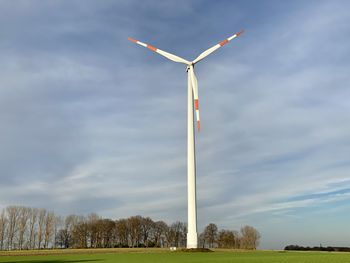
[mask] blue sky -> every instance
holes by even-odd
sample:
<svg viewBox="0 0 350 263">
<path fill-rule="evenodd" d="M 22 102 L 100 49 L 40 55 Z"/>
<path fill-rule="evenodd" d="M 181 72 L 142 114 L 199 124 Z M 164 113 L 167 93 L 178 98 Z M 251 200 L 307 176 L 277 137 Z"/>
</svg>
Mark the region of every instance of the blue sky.
<svg viewBox="0 0 350 263">
<path fill-rule="evenodd" d="M 135 38 L 190 60 L 206 49 L 244 28 L 245 33 L 199 63 L 196 68 L 199 85 L 202 131 L 197 137 L 198 193 L 198 217 L 200 229 L 213 221 L 221 228 L 239 229 L 245 223 L 255 227 L 262 233 L 261 248 L 281 248 L 287 244 L 349 246 L 350 192 L 350 122 L 349 114 L 350 18 L 348 1 L 151 1 L 122 0 L 118 1 L 68 1 L 2 0 L 0 4 L 0 180 L 0 208 L 14 204 L 52 209 L 59 214 L 98 212 L 102 216 L 116 218 L 139 214 L 168 221 L 187 220 L 186 183 L 186 67 L 170 61 L 128 41 L 127 37 Z"/>
</svg>

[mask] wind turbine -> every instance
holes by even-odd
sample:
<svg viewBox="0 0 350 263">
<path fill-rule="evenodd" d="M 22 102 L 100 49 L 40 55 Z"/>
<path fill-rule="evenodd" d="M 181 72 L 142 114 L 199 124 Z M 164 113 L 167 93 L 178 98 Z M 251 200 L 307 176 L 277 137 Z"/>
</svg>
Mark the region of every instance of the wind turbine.
<svg viewBox="0 0 350 263">
<path fill-rule="evenodd" d="M 188 108 L 187 119 L 188 123 L 187 132 L 188 130 L 187 147 L 188 156 L 187 163 L 188 187 L 188 223 L 187 244 L 187 248 L 197 248 L 198 246 L 196 199 L 196 162 L 195 158 L 194 121 L 194 111 L 195 109 L 198 132 L 200 128 L 199 103 L 198 98 L 198 86 L 197 79 L 194 72 L 194 65 L 233 39 L 239 36 L 244 31 L 240 31 L 203 52 L 197 58 L 192 61 L 189 61 L 177 56 L 159 49 L 151 45 L 139 41 L 129 37 L 128 40 L 147 48 L 173 61 L 187 65 L 186 71 L 188 76 Z"/>
</svg>

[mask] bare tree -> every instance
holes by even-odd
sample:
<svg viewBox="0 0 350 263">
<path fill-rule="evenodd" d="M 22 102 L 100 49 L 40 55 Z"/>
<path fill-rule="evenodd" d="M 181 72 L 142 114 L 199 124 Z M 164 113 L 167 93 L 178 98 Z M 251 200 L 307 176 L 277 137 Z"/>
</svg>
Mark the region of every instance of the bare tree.
<svg viewBox="0 0 350 263">
<path fill-rule="evenodd" d="M 101 239 L 101 247 L 108 248 L 113 247 L 116 241 L 115 224 L 116 223 L 112 220 L 108 219 L 100 219 L 98 223 L 100 225 Z"/>
<path fill-rule="evenodd" d="M 186 223 L 177 221 L 175 224 L 176 225 L 177 235 L 177 246 L 180 247 L 186 247 L 187 239 L 187 227 Z"/>
<path fill-rule="evenodd" d="M 38 220 L 38 244 L 37 248 L 40 249 L 42 248 L 42 243 L 44 238 L 45 224 L 46 213 L 47 213 L 46 209 L 39 209 Z"/>
<path fill-rule="evenodd" d="M 6 237 L 7 226 L 8 220 L 6 215 L 5 210 L 2 210 L 1 214 L 0 215 L 0 250 L 3 250 L 5 245 Z"/>
<path fill-rule="evenodd" d="M 30 213 L 30 209 L 26 207 L 19 207 L 19 220 L 18 229 L 19 234 L 18 245 L 19 249 L 22 250 L 24 245 L 24 241 L 25 235 L 27 229 L 27 225 L 29 218 Z"/>
<path fill-rule="evenodd" d="M 36 208 L 30 208 L 29 211 L 29 241 L 28 248 L 33 249 L 35 248 L 36 230 L 36 226 L 38 214 L 39 210 Z"/>
<path fill-rule="evenodd" d="M 14 249 L 14 238 L 18 230 L 18 222 L 19 214 L 20 210 L 18 206 L 10 206 L 6 208 L 8 219 L 8 250 Z"/>
<path fill-rule="evenodd" d="M 98 228 L 97 223 L 100 218 L 96 213 L 92 213 L 87 216 L 88 232 L 88 247 L 91 247 L 96 248 L 97 246 L 98 232 Z"/>
<path fill-rule="evenodd" d="M 198 247 L 201 248 L 205 248 L 206 244 L 205 235 L 204 230 L 203 232 L 199 234 L 198 239 Z"/>
<path fill-rule="evenodd" d="M 242 234 L 241 241 L 241 247 L 245 249 L 256 249 L 259 244 L 260 238 L 260 233 L 253 227 L 249 226 L 245 226 L 241 228 L 241 236 Z"/>
<path fill-rule="evenodd" d="M 235 230 L 233 231 L 232 232 L 234 236 L 234 248 L 238 249 L 241 248 L 241 240 L 242 238 L 239 232 Z"/>
<path fill-rule="evenodd" d="M 248 249 L 256 249 L 259 244 L 260 238 L 260 233 L 254 228 L 250 226 L 245 226 L 241 228 L 241 248 Z"/>
<path fill-rule="evenodd" d="M 73 230 L 78 221 L 78 219 L 76 215 L 70 215 L 66 217 L 64 221 L 64 228 L 59 230 L 58 229 L 57 238 L 57 242 L 61 248 L 69 248 L 73 246 L 73 238 L 72 236 Z"/>
<path fill-rule="evenodd" d="M 158 221 L 154 223 L 154 229 L 153 234 L 154 242 L 156 247 L 163 247 L 165 242 L 165 234 L 167 230 L 168 226 L 164 221 Z"/>
<path fill-rule="evenodd" d="M 116 221 L 116 227 L 115 225 L 116 230 L 116 234 L 119 244 L 120 247 L 124 247 L 128 246 L 129 242 L 129 233 L 130 231 L 128 221 L 127 219 L 121 219 Z"/>
<path fill-rule="evenodd" d="M 143 242 L 146 247 L 150 246 L 149 245 L 149 237 L 151 233 L 154 229 L 155 224 L 153 220 L 149 217 L 145 218 L 142 218 L 141 225 L 141 229 L 143 238 Z"/>
<path fill-rule="evenodd" d="M 59 228 L 60 230 L 63 226 L 63 221 L 64 221 L 62 216 L 55 216 L 54 223 L 54 231 L 53 244 L 53 248 L 57 248 L 58 242 L 58 236 Z"/>
<path fill-rule="evenodd" d="M 217 240 L 218 233 L 218 229 L 216 225 L 217 224 L 211 223 L 210 224 L 206 226 L 204 232 L 204 236 L 206 243 L 207 243 L 209 248 L 213 248 Z"/>
<path fill-rule="evenodd" d="M 185 247 L 186 245 L 186 236 L 187 228 L 185 223 L 178 221 L 174 223 L 169 227 L 168 228 L 166 233 L 166 237 L 168 245 L 168 246 Z"/>
<path fill-rule="evenodd" d="M 53 212 L 48 212 L 46 215 L 45 222 L 44 239 L 44 248 L 48 248 L 54 234 L 55 220 L 55 216 Z"/>
<path fill-rule="evenodd" d="M 139 216 L 133 216 L 129 218 L 128 219 L 128 224 L 130 232 L 129 231 L 130 236 L 131 246 L 133 247 L 137 247 L 139 246 L 142 235 L 141 225 L 142 219 L 142 217 L 138 215 Z"/>
<path fill-rule="evenodd" d="M 176 232 L 174 228 L 170 226 L 168 226 L 165 232 L 165 239 L 166 247 L 176 246 Z"/>
<path fill-rule="evenodd" d="M 71 234 L 72 234 L 73 246 L 77 248 L 85 248 L 87 247 L 88 237 L 88 224 L 86 218 L 82 216 L 78 216 L 80 217 L 76 217 L 72 227 Z"/>
<path fill-rule="evenodd" d="M 218 238 L 217 243 L 218 241 L 218 246 L 221 248 L 236 248 L 236 241 L 235 232 L 230 230 L 220 230 L 218 234 Z"/>
</svg>

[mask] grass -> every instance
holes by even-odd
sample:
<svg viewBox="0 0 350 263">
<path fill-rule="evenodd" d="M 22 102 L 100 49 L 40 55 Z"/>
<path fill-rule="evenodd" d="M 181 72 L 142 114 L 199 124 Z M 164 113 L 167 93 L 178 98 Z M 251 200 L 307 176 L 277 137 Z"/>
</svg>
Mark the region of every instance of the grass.
<svg viewBox="0 0 350 263">
<path fill-rule="evenodd" d="M 12 252 L 11 256 L 0 253 L 0 263 L 15 263 L 19 262 L 26 263 L 112 263 L 149 263 L 171 263 L 175 262 L 194 263 L 339 263 L 350 263 L 350 253 L 309 252 L 289 252 L 267 251 L 223 251 L 221 250 L 214 253 L 199 253 L 177 252 L 170 252 L 166 250 L 119 249 L 117 250 L 72 250 L 68 254 L 64 254 L 54 251 L 50 251 L 40 255 L 25 255 L 24 252 Z"/>
</svg>

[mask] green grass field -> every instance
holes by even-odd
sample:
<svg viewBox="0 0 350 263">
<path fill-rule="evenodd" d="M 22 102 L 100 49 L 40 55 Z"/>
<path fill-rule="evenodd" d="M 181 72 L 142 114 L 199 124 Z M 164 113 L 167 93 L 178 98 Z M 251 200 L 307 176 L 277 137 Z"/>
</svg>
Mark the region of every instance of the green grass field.
<svg viewBox="0 0 350 263">
<path fill-rule="evenodd" d="M 10 253 L 11 255 L 0 254 L 0 262 L 5 263 L 13 263 L 17 262 L 30 263 L 85 263 L 110 263 L 114 262 L 121 263 L 138 263 L 142 262 L 151 263 L 171 263 L 175 262 L 194 263 L 250 263 L 339 263 L 350 263 L 350 253 L 304 252 L 285 252 L 261 251 L 247 252 L 217 251 L 213 253 L 194 253 L 159 251 L 146 251 L 140 250 L 130 251 L 116 251 L 114 250 L 112 254 L 107 251 L 91 252 L 82 251 L 82 252 L 77 251 L 67 254 L 53 254 L 49 252 L 44 255 L 19 255 L 25 252 L 15 253 Z"/>
</svg>

